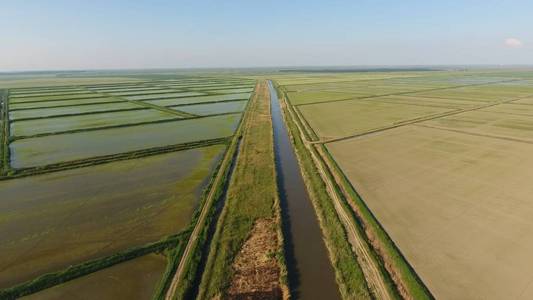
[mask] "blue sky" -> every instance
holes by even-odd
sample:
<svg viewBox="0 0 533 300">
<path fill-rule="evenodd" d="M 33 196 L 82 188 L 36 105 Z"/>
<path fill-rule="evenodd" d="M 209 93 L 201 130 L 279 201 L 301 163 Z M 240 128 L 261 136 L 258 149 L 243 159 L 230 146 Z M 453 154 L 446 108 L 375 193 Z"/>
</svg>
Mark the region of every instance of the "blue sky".
<svg viewBox="0 0 533 300">
<path fill-rule="evenodd" d="M 533 64 L 533 1 L 453 1 L 382 1 L 378 0 L 350 1 L 333 0 L 329 1 L 219 1 L 81 1 L 77 0 L 59 1 L 7 1 L 0 1 L 0 70 L 125 68 L 228 67 L 325 65 L 424 65 L 447 64 Z"/>
</svg>

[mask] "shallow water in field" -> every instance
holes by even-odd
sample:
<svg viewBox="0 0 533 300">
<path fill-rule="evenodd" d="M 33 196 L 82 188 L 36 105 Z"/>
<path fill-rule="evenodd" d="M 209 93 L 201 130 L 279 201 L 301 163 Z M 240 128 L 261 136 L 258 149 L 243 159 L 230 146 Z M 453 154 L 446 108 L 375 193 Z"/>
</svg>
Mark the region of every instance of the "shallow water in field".
<svg viewBox="0 0 533 300">
<path fill-rule="evenodd" d="M 156 241 L 166 236 L 177 233 L 188 225 L 202 190 L 225 149 L 222 144 L 208 147 L 175 152 L 22 178 L 0 181 L 0 259 L 0 289 L 29 280 L 45 273 L 61 270 L 72 264 L 80 263 L 87 260 L 112 254 L 118 251 Z"/>
<path fill-rule="evenodd" d="M 164 272 L 167 260 L 164 256 L 156 254 L 150 254 L 145 256 L 121 263 L 116 265 L 53 287 L 22 298 L 24 300 L 45 300 L 76 299 L 83 300 L 96 299 L 103 300 L 142 299 L 151 300 L 156 287 Z"/>
<path fill-rule="evenodd" d="M 11 154 L 11 167 L 20 168 L 40 166 L 48 164 L 126 152 L 162 146 L 172 145 L 202 140 L 231 136 L 238 125 L 241 115 L 236 114 L 211 117 L 143 125 L 101 130 L 97 130 L 67 134 L 60 134 L 49 136 L 17 140 L 10 144 Z"/>
<path fill-rule="evenodd" d="M 191 105 L 174 107 L 177 110 L 202 116 L 214 114 L 230 113 L 237 112 L 242 112 L 245 108 L 247 103 L 247 99 L 242 101 L 235 101 L 206 104 Z"/>
<path fill-rule="evenodd" d="M 301 174 L 299 165 L 287 132 L 276 91 L 270 82 L 271 106 L 275 148 L 276 166 L 278 178 L 278 184 L 282 209 L 283 227 L 285 242 L 285 250 L 291 296 L 295 299 L 340 299 L 340 295 L 335 281 L 335 277 L 322 236 L 316 215 Z"/>
</svg>

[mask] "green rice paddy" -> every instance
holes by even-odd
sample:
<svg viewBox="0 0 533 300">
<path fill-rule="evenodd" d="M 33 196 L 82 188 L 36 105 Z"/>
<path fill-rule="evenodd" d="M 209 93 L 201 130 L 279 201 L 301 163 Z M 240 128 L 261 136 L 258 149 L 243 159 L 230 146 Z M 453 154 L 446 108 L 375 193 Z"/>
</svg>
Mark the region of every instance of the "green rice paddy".
<svg viewBox="0 0 533 300">
<path fill-rule="evenodd" d="M 74 130 L 112 126 L 158 121 L 179 118 L 178 116 L 157 110 L 153 109 L 145 110 L 133 110 L 116 112 L 92 114 L 75 116 L 54 117 L 23 121 L 16 121 L 11 123 L 11 131 L 13 136 L 29 136 L 50 133 L 55 133 Z"/>
<path fill-rule="evenodd" d="M 188 224 L 202 189 L 225 149 L 222 144 L 208 147 L 170 153 L 47 174 L 4 181 L 0 181 L 0 261 L 0 288 L 5 288 L 36 277 L 47 272 L 61 270 L 73 264 L 112 254 L 117 251 L 159 240 L 165 236 L 177 233 Z"/>
<path fill-rule="evenodd" d="M 237 112 L 242 112 L 245 108 L 248 101 L 244 100 L 242 101 L 237 101 L 223 102 L 208 104 L 203 104 L 180 106 L 176 107 L 176 109 L 189 113 L 200 115 L 202 116 L 214 114 L 219 114 Z"/>
</svg>

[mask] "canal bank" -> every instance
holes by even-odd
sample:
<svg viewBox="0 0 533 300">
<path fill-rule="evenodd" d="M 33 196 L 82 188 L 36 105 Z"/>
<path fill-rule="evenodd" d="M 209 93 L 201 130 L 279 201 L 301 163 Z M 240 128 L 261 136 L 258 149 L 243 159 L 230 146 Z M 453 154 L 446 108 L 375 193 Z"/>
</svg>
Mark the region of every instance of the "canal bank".
<svg viewBox="0 0 533 300">
<path fill-rule="evenodd" d="M 291 296 L 295 299 L 341 299 L 335 279 L 334 269 L 331 265 L 314 209 L 306 188 L 295 153 L 284 122 L 280 104 L 276 90 L 270 81 L 269 83 L 276 166 L 278 188 L 282 210 L 283 230 L 285 244 L 284 244 Z"/>
</svg>

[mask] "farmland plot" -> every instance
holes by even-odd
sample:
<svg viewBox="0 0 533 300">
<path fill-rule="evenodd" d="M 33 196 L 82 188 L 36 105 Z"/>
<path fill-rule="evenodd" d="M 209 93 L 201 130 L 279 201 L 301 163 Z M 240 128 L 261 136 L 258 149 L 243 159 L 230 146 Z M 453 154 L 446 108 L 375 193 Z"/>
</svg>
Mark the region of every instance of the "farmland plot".
<svg viewBox="0 0 533 300">
<path fill-rule="evenodd" d="M 21 168 L 32 167 L 61 162 L 132 151 L 149 148 L 231 136 L 236 128 L 241 118 L 240 114 L 204 118 L 133 126 L 66 134 L 62 134 L 17 140 L 10 144 L 11 152 L 11 163 L 13 168 Z"/>
<path fill-rule="evenodd" d="M 11 131 L 13 136 L 30 136 L 48 133 L 52 133 L 83 129 L 132 124 L 157 121 L 180 118 L 179 116 L 153 109 L 139 110 L 115 112 L 83 115 L 74 116 L 54 117 L 23 121 L 16 121 L 11 123 Z"/>
<path fill-rule="evenodd" d="M 118 251 L 156 241 L 168 235 L 177 233 L 188 224 L 200 194 L 225 147 L 221 144 L 208 147 L 176 152 L 82 168 L 4 181 L 0 181 L 0 263 L 0 289 L 31 279 L 47 272 L 62 270 L 70 265 L 114 253 Z"/>
<path fill-rule="evenodd" d="M 525 113 L 515 114 L 517 113 L 505 113 L 497 112 L 500 106 L 496 106 L 490 111 L 481 110 L 468 112 L 452 116 L 437 119 L 421 123 L 423 125 L 431 126 L 448 130 L 454 130 L 473 134 L 494 136 L 506 138 L 523 139 L 524 141 L 533 142 L 533 118 Z"/>
<path fill-rule="evenodd" d="M 437 107 L 419 106 L 366 101 L 354 100 L 352 101 L 347 101 L 307 105 L 298 107 L 301 112 L 307 121 L 319 136 L 323 138 L 330 138 L 341 137 L 364 132 L 386 126 L 390 126 L 403 121 L 450 111 L 452 109 Z"/>
<path fill-rule="evenodd" d="M 533 289 L 529 284 L 533 268 L 530 257 L 533 250 L 533 238 L 529 233 L 533 225 L 531 218 L 533 203 L 530 196 L 533 192 L 532 185 L 528 182 L 533 170 L 533 145 L 494 138 L 461 134 L 441 130 L 408 126 L 358 138 L 328 144 L 329 149 L 358 192 L 436 298 L 445 299 L 481 299 L 533 298 Z"/>
<path fill-rule="evenodd" d="M 237 112 L 242 112 L 245 108 L 248 101 L 244 100 L 245 101 L 240 101 L 222 102 L 210 104 L 204 104 L 190 105 L 175 107 L 178 109 L 185 112 L 199 115 L 203 116 L 207 115 L 216 114 L 230 113 Z"/>
</svg>

